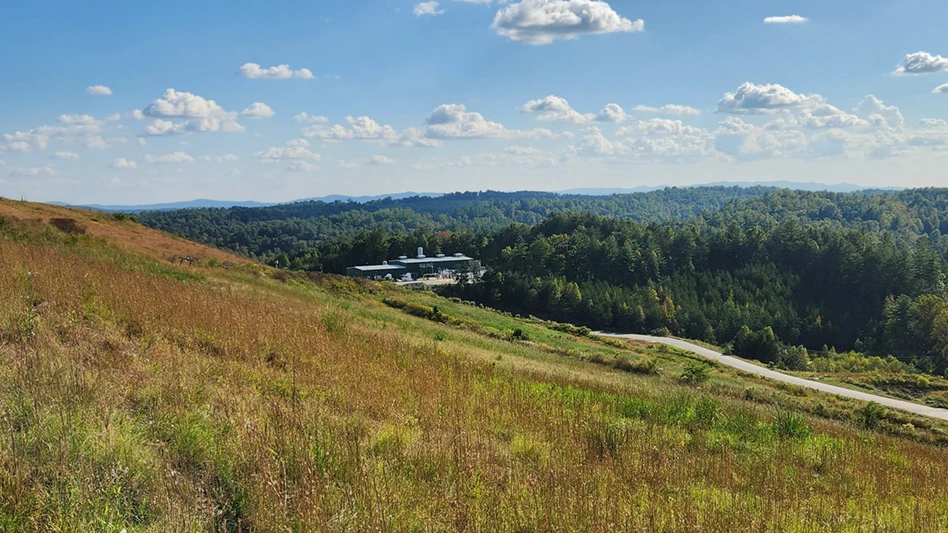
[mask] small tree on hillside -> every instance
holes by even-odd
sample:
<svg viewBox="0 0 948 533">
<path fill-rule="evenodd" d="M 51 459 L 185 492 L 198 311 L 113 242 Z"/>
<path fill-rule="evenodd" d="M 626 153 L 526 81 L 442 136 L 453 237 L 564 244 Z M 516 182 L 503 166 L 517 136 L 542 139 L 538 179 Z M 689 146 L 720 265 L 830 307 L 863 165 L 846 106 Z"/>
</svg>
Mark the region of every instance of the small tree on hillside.
<svg viewBox="0 0 948 533">
<path fill-rule="evenodd" d="M 766 363 L 776 363 L 780 353 L 781 347 L 772 328 L 769 325 L 759 332 L 755 358 Z"/>
<path fill-rule="evenodd" d="M 737 333 L 732 343 L 734 354 L 745 357 L 753 357 L 753 353 L 756 348 L 757 340 L 756 335 L 752 332 L 748 326 L 744 325 Z"/>
<path fill-rule="evenodd" d="M 808 352 L 805 347 L 799 346 L 781 348 L 776 364 L 778 367 L 790 370 L 805 370 L 809 364 Z"/>
</svg>

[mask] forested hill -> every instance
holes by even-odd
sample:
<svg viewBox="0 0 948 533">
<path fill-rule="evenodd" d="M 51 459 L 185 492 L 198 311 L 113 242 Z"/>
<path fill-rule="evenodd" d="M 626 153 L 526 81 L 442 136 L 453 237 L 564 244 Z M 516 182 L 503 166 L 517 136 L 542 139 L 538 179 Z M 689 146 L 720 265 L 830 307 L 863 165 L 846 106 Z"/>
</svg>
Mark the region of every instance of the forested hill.
<svg viewBox="0 0 948 533">
<path fill-rule="evenodd" d="M 333 239 L 286 260 L 298 267 L 343 272 L 346 265 L 373 263 L 423 245 L 433 253 L 462 251 L 482 260 L 490 268 L 482 283 L 453 289 L 454 295 L 512 311 L 601 328 L 633 332 L 660 332 L 732 346 L 736 352 L 791 366 L 781 345 L 803 345 L 813 350 L 832 345 L 841 350 L 858 349 L 881 355 L 893 354 L 914 360 L 923 368 L 943 372 L 948 366 L 948 308 L 944 286 L 948 269 L 948 189 L 926 189 L 887 194 L 818 193 L 778 190 L 756 198 L 730 200 L 724 207 L 674 222 L 654 223 L 583 213 L 558 213 L 533 226 L 514 224 L 497 231 L 394 234 L 375 229 L 348 239 Z"/>
<path fill-rule="evenodd" d="M 449 194 L 438 198 L 419 196 L 397 199 L 383 199 L 365 203 L 309 201 L 255 208 L 236 207 L 227 209 L 207 208 L 142 213 L 140 219 L 146 225 L 182 236 L 186 238 L 268 261 L 282 254 L 292 256 L 306 253 L 322 241 L 340 237 L 353 237 L 366 230 L 382 230 L 389 233 L 431 233 L 437 231 L 494 231 L 515 223 L 535 225 L 551 214 L 561 212 L 580 212 L 647 222 L 681 221 L 703 213 L 755 199 L 762 199 L 779 193 L 780 189 L 759 186 L 747 187 L 717 187 L 669 188 L 650 192 L 602 196 L 569 195 L 541 192 L 469 192 Z M 889 194 L 882 191 L 867 191 L 850 195 L 855 198 Z"/>
<path fill-rule="evenodd" d="M 948 272 L 948 188 L 850 193 L 810 192 L 758 187 L 676 189 L 603 197 L 563 196 L 547 193 L 460 193 L 441 198 L 417 197 L 360 204 L 308 202 L 262 208 L 207 209 L 144 214 L 143 223 L 197 240 L 299 269 L 343 273 L 348 265 L 377 263 L 423 246 L 430 252 L 466 252 L 490 267 L 482 283 L 451 289 L 459 296 L 501 308 L 601 328 L 635 332 L 661 332 L 733 346 L 734 351 L 791 367 L 794 363 L 787 346 L 854 348 L 880 354 L 894 354 L 915 360 L 923 368 L 943 372 L 948 368 L 948 307 L 945 283 Z"/>
<path fill-rule="evenodd" d="M 731 346 L 736 353 L 792 367 L 781 344 L 818 349 L 825 345 L 844 350 L 856 349 L 882 355 L 894 354 L 915 360 L 920 367 L 941 373 L 948 369 L 948 305 L 946 299 L 948 236 L 935 242 L 926 234 L 910 245 L 887 232 L 872 232 L 862 228 L 803 224 L 791 217 L 773 227 L 708 226 L 694 221 L 677 226 L 648 224 L 581 214 L 559 214 L 534 227 L 513 227 L 484 239 L 478 256 L 491 267 L 481 282 L 449 288 L 450 294 L 496 307 L 597 328 L 632 332 L 669 334 Z"/>
<path fill-rule="evenodd" d="M 805 224 L 835 227 L 860 228 L 875 232 L 883 231 L 892 232 L 912 242 L 920 235 L 934 236 L 936 240 L 942 235 L 948 235 L 948 189 L 927 188 L 902 190 L 898 192 L 870 191 L 855 193 L 809 192 L 783 189 L 751 198 L 734 200 L 720 209 L 706 212 L 697 217 L 712 226 L 722 227 L 734 222 L 743 228 L 771 228 L 792 217 Z"/>
</svg>

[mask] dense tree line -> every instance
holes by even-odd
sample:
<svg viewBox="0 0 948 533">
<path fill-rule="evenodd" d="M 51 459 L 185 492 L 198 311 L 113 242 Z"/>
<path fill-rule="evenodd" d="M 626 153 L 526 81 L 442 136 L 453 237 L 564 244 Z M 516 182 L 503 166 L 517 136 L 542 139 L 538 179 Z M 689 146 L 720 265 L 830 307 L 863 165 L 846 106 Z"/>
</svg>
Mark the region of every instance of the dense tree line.
<svg viewBox="0 0 948 533">
<path fill-rule="evenodd" d="M 365 203 L 308 201 L 263 207 L 208 208 L 145 212 L 139 216 L 143 224 L 193 240 L 270 262 L 282 256 L 305 255 L 320 243 L 329 239 L 355 237 L 362 232 L 377 229 L 392 233 L 451 231 L 493 232 L 514 223 L 534 225 L 555 212 L 580 212 L 645 221 L 681 221 L 705 211 L 715 210 L 734 200 L 745 200 L 772 193 L 778 189 L 764 187 L 701 187 L 697 188 L 671 188 L 645 193 L 602 196 L 563 195 L 543 192 L 470 192 L 450 194 L 435 198 L 420 196 L 398 199 L 383 199 Z"/>
<path fill-rule="evenodd" d="M 720 227 L 688 223 L 678 226 L 639 223 L 581 214 L 555 215 L 535 227 L 512 227 L 489 238 L 490 245 L 481 248 L 481 259 L 492 268 L 480 283 L 452 288 L 452 294 L 507 309 L 600 328 L 642 332 L 661 332 L 733 346 L 738 351 L 775 363 L 781 343 L 819 349 L 825 345 L 893 353 L 907 357 L 924 355 L 932 368 L 944 372 L 947 337 L 941 330 L 944 309 L 934 302 L 944 302 L 948 264 L 926 235 L 910 246 L 887 233 L 870 232 L 863 228 L 839 228 L 803 225 L 793 217 L 767 230 L 756 226 L 746 230 L 736 223 Z"/>
<path fill-rule="evenodd" d="M 268 262 L 284 257 L 308 256 L 296 264 L 317 267 L 311 256 L 323 241 L 358 237 L 363 232 L 379 229 L 391 234 L 432 234 L 438 231 L 488 233 L 515 223 L 534 225 L 556 212 L 578 212 L 643 222 L 681 223 L 686 220 L 718 227 L 733 222 L 744 228 L 771 228 L 791 216 L 806 224 L 891 232 L 898 239 L 911 242 L 924 233 L 937 241 L 948 232 L 948 201 L 940 190 L 868 191 L 853 193 L 804 192 L 763 187 L 699 187 L 691 188 L 670 188 L 651 192 L 596 197 L 535 192 L 504 192 L 456 193 L 437 198 L 423 197 L 378 200 L 366 203 L 310 201 L 256 208 L 204 209 L 146 212 L 140 215 L 142 224 Z"/>
</svg>

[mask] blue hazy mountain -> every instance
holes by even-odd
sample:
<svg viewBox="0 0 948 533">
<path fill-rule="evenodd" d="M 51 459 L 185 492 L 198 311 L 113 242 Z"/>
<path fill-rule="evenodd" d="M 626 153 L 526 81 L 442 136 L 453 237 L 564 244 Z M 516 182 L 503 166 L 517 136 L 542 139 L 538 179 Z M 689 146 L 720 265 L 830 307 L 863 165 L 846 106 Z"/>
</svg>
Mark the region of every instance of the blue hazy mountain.
<svg viewBox="0 0 948 533">
<path fill-rule="evenodd" d="M 370 201 L 388 198 L 398 199 L 416 196 L 438 197 L 444 193 L 418 193 L 409 191 L 400 193 L 372 196 L 358 196 L 336 195 L 300 199 L 287 202 L 268 203 L 251 201 L 234 201 L 199 199 L 188 201 L 164 203 L 132 205 L 70 204 L 59 202 L 49 202 L 49 204 L 75 207 L 79 207 L 108 212 L 124 212 L 133 213 L 145 211 L 163 211 L 185 209 L 211 208 L 250 207 L 263 207 L 291 203 L 311 201 L 320 201 L 328 203 L 338 201 L 345 202 L 352 201 L 358 203 L 365 203 Z"/>
<path fill-rule="evenodd" d="M 392 194 L 359 196 L 339 195 L 330 195 L 319 197 L 306 198 L 284 202 L 269 203 L 250 201 L 231 201 L 204 199 L 178 202 L 134 205 L 105 205 L 95 204 L 75 205 L 58 202 L 49 202 L 56 205 L 68 205 L 112 212 L 117 211 L 129 212 L 156 211 L 203 208 L 260 207 L 309 201 L 334 202 L 350 202 L 363 203 L 387 198 L 398 199 L 420 196 L 436 198 L 445 193 L 406 191 Z M 711 183 L 680 187 L 746 187 L 763 186 L 807 191 L 852 192 L 864 190 L 901 190 L 897 187 L 879 188 L 871 188 L 849 183 L 827 184 L 814 182 L 766 181 L 744 182 L 731 182 L 723 181 Z M 631 188 L 577 188 L 553 191 L 558 194 L 592 196 L 607 196 L 617 194 L 625 194 L 644 193 L 667 188 L 666 186 L 639 186 Z"/>
</svg>

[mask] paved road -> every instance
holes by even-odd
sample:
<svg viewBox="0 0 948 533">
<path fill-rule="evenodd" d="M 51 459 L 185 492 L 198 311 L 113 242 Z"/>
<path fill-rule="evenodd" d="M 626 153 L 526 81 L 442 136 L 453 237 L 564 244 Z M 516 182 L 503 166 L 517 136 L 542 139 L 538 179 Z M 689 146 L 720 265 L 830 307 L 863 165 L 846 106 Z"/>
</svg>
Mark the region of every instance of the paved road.
<svg viewBox="0 0 948 533">
<path fill-rule="evenodd" d="M 921 404 L 889 398 L 816 381 L 804 379 L 765 368 L 741 359 L 723 354 L 707 348 L 702 347 L 680 339 L 632 334 L 616 334 L 596 332 L 597 335 L 630 339 L 650 343 L 658 343 L 682 349 L 737 369 L 771 379 L 840 396 L 865 401 L 874 401 L 887 407 L 943 420 L 948 420 L 948 409 L 935 408 Z"/>
</svg>

